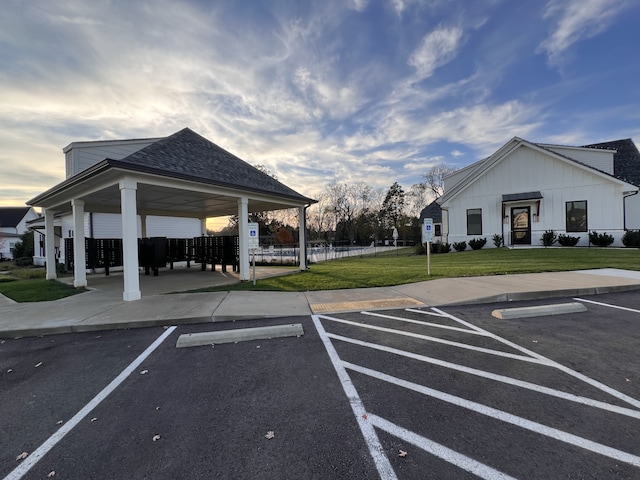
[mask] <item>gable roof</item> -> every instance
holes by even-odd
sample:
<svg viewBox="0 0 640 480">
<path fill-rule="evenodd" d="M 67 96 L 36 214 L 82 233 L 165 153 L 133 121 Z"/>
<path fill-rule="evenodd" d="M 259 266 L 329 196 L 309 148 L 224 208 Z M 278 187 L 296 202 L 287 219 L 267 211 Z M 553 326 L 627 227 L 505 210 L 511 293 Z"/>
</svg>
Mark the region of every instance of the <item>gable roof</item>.
<svg viewBox="0 0 640 480">
<path fill-rule="evenodd" d="M 614 157 L 614 175 L 619 178 L 635 185 L 640 185 L 640 153 L 631 138 L 623 139 L 583 146 L 589 148 L 615 150 Z"/>
<path fill-rule="evenodd" d="M 120 160 L 106 159 L 108 165 L 146 173 L 153 173 L 188 180 L 202 182 L 224 187 L 241 188 L 303 200 L 310 200 L 272 177 L 189 129 L 189 127 L 160 140 Z"/>
<path fill-rule="evenodd" d="M 9 228 L 16 228 L 23 219 L 27 214 L 32 207 L 0 207 L 0 227 Z"/>
<path fill-rule="evenodd" d="M 487 158 L 474 164 L 467 175 L 454 185 L 451 189 L 438 199 L 438 203 L 441 205 L 452 198 L 456 196 L 465 189 L 478 178 L 489 170 L 497 163 L 521 146 L 526 146 L 534 150 L 541 151 L 556 158 L 573 163 L 581 168 L 587 169 L 598 175 L 608 177 L 617 182 L 622 182 L 636 186 L 634 183 L 610 174 L 597 169 L 585 163 L 549 149 L 548 145 L 533 143 L 518 137 L 514 137 L 493 154 Z M 638 163 L 640 167 L 640 154 L 638 154 Z M 615 169 L 615 153 L 614 155 L 614 171 Z M 605 144 L 616 143 L 614 142 L 608 142 Z M 591 148 L 588 146 L 579 148 Z"/>
</svg>

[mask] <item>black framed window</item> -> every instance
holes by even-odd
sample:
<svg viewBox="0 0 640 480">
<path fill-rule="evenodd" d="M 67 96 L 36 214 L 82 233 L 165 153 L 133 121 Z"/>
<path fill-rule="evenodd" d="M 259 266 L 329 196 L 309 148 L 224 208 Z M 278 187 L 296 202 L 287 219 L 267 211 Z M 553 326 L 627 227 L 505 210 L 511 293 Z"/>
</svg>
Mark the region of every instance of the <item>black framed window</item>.
<svg viewBox="0 0 640 480">
<path fill-rule="evenodd" d="M 434 235 L 437 236 L 442 236 L 441 229 L 442 231 L 441 224 L 434 224 Z"/>
<path fill-rule="evenodd" d="M 467 209 L 467 235 L 482 235 L 482 209 Z"/>
<path fill-rule="evenodd" d="M 582 201 L 572 201 L 566 202 L 566 232 L 588 232 L 587 213 L 587 200 Z"/>
</svg>

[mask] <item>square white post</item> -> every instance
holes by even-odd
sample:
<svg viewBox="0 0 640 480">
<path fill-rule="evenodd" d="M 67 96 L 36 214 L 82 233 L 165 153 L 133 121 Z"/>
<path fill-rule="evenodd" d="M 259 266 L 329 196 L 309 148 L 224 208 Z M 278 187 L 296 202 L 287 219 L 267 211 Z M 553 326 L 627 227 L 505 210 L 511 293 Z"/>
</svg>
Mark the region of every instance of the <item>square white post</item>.
<svg viewBox="0 0 640 480">
<path fill-rule="evenodd" d="M 201 235 L 205 236 L 206 234 L 207 236 L 207 226 L 206 228 L 207 219 L 208 218 L 204 217 L 200 219 L 201 223 Z"/>
<path fill-rule="evenodd" d="M 302 207 L 299 207 L 299 267 L 301 271 L 306 270 L 307 266 L 306 249 L 306 206 Z"/>
<path fill-rule="evenodd" d="M 241 197 L 238 201 L 238 219 L 239 241 L 239 266 L 240 270 L 239 277 L 240 281 L 246 281 L 250 280 L 249 263 L 248 234 L 248 199 L 245 197 Z"/>
<path fill-rule="evenodd" d="M 84 213 L 84 201 L 74 198 L 71 202 L 72 206 L 74 231 L 73 245 L 74 249 L 74 287 L 79 288 L 87 286 L 86 271 L 86 255 L 85 236 Z"/>
<path fill-rule="evenodd" d="M 52 280 L 57 279 L 55 248 L 54 212 L 49 209 L 44 209 L 45 229 L 45 247 L 46 269 L 46 280 Z"/>
<path fill-rule="evenodd" d="M 141 297 L 139 282 L 138 244 L 137 227 L 137 182 L 131 179 L 125 178 L 119 184 L 121 195 L 121 215 L 122 221 L 123 243 L 124 282 L 123 301 L 129 301 L 139 300 Z"/>
</svg>

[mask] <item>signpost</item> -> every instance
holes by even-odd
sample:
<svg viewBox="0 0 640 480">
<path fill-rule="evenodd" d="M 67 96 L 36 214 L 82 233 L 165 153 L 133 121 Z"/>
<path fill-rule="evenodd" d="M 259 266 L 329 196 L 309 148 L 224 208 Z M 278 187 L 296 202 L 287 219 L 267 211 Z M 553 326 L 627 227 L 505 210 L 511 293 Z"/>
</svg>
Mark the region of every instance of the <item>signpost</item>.
<svg viewBox="0 0 640 480">
<path fill-rule="evenodd" d="M 431 244 L 433 241 L 433 218 L 425 218 L 423 223 L 422 234 L 422 243 L 425 244 L 426 242 L 426 248 L 428 267 L 428 275 L 432 274 L 431 273 L 430 264 L 430 258 Z"/>
<path fill-rule="evenodd" d="M 256 251 L 259 247 L 259 223 L 248 223 L 248 249 L 252 252 L 253 272 L 253 285 L 257 284 L 256 283 L 255 260 L 255 255 Z"/>
</svg>

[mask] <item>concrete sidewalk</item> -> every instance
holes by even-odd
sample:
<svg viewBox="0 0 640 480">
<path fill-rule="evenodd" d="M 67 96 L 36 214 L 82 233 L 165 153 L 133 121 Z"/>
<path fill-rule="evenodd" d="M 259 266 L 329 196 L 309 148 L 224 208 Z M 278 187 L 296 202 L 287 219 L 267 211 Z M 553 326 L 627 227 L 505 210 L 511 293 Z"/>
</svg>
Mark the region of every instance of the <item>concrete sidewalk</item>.
<svg viewBox="0 0 640 480">
<path fill-rule="evenodd" d="M 452 305 L 584 295 L 640 289 L 640 272 L 614 269 L 442 279 L 390 287 L 306 292 L 248 292 L 244 291 L 167 294 L 206 286 L 233 283 L 237 281 L 236 275 L 182 269 L 184 270 L 163 271 L 159 277 L 141 277 L 142 300 L 132 302 L 122 302 L 122 276 L 88 276 L 90 291 L 52 302 L 26 303 L 18 304 L 0 294 L 0 338 L 111 329 L 237 320 L 255 318 L 292 316 L 378 309 Z M 258 279 L 283 273 L 283 269 L 262 268 L 257 273 Z"/>
</svg>

